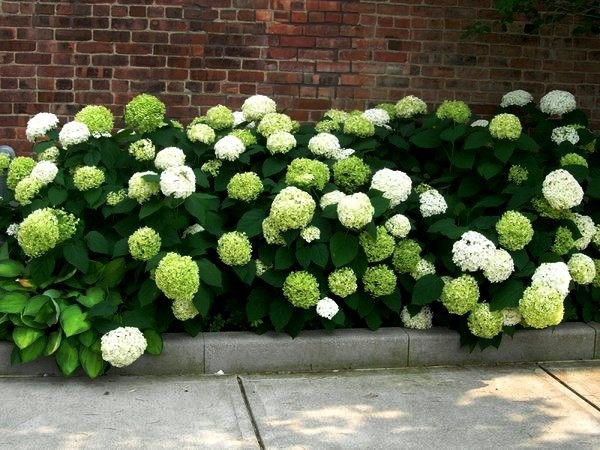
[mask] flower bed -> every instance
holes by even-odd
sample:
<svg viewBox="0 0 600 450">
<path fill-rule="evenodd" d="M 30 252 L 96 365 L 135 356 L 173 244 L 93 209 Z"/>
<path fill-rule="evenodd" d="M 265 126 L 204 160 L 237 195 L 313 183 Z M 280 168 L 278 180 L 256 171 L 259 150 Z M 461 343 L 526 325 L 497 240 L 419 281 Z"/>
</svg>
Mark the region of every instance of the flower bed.
<svg viewBox="0 0 600 450">
<path fill-rule="evenodd" d="M 121 368 L 144 354 L 162 352 L 162 333 L 230 330 L 283 331 L 295 337 L 303 329 L 399 326 L 424 329 L 436 324 L 459 330 L 464 345 L 499 346 L 503 333 L 512 334 L 517 327 L 546 328 L 568 320 L 600 320 L 599 224 L 600 172 L 596 138 L 571 93 L 552 90 L 536 105 L 528 92 L 514 91 L 504 97 L 496 115 L 489 121 L 473 118 L 469 107 L 461 101 L 445 101 L 431 114 L 423 101 L 412 96 L 362 112 L 331 110 L 316 124 L 299 124 L 277 110 L 276 104 L 264 95 L 247 98 L 240 112 L 218 105 L 185 126 L 165 117 L 166 106 L 154 97 L 143 93 L 126 105 L 123 116 L 126 129 L 113 133 L 113 115 L 103 106 L 87 106 L 61 128 L 55 115 L 43 112 L 31 118 L 26 131 L 36 157 L 0 157 L 0 165 L 13 198 L 3 198 L 0 228 L 6 231 L 0 251 L 0 338 L 14 342 L 14 364 L 52 355 L 64 375 L 73 374 L 80 365 L 90 378 L 100 375 L 111 364 Z"/>
</svg>

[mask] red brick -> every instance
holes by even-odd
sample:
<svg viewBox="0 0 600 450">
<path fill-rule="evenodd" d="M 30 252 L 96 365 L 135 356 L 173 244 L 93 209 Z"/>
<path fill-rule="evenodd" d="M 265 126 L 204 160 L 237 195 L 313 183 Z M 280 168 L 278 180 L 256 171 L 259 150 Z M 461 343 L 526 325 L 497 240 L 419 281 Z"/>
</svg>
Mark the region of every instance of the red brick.
<svg viewBox="0 0 600 450">
<path fill-rule="evenodd" d="M 316 41 L 314 37 L 298 36 L 280 36 L 279 41 L 281 46 L 288 47 L 314 47 Z"/>
</svg>

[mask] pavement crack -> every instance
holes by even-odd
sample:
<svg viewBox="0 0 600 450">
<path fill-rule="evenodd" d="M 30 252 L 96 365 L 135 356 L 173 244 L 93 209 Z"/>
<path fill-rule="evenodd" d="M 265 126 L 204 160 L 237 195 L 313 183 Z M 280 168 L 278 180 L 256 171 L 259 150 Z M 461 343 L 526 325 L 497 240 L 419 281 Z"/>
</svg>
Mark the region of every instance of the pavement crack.
<svg viewBox="0 0 600 450">
<path fill-rule="evenodd" d="M 236 376 L 237 380 L 243 400 L 250 418 L 250 419 L 255 436 L 260 449 L 263 450 L 265 449 L 264 443 L 260 434 L 260 431 L 253 412 L 244 386 L 243 381 L 240 376 Z"/>
<path fill-rule="evenodd" d="M 537 364 L 539 368 L 571 392 L 597 410 L 600 411 L 600 407 L 589 400 L 583 395 L 563 381 L 549 370 L 544 367 L 540 364 Z"/>
</svg>

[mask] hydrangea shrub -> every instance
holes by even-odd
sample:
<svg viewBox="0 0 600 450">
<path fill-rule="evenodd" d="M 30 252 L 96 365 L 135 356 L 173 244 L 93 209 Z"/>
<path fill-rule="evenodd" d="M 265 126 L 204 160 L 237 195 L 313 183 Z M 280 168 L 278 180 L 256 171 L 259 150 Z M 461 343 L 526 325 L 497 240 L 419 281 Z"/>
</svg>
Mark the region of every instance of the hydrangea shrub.
<svg viewBox="0 0 600 450">
<path fill-rule="evenodd" d="M 329 110 L 317 124 L 299 124 L 278 109 L 273 99 L 258 95 L 247 98 L 238 112 L 219 104 L 184 126 L 166 117 L 167 105 L 149 94 L 138 95 L 123 109 L 124 130 L 113 130 L 115 120 L 109 109 L 95 105 L 85 107 L 64 125 L 52 113 L 39 113 L 29 121 L 25 135 L 33 145 L 32 155 L 0 160 L 9 195 L 0 202 L 0 338 L 14 342 L 13 363 L 25 362 L 52 355 L 63 373 L 70 375 L 80 369 L 93 378 L 109 368 L 131 364 L 144 353 L 160 354 L 163 332 L 184 331 L 193 335 L 205 330 L 275 330 L 295 336 L 304 329 L 395 326 L 422 329 L 441 324 L 459 331 L 466 346 L 499 346 L 503 334 L 522 328 L 544 328 L 569 320 L 600 320 L 600 169 L 597 138 L 570 92 L 552 91 L 537 101 L 526 91 L 507 92 L 493 118 L 476 118 L 466 103 L 453 99 L 435 107 L 412 95 L 362 111 Z"/>
</svg>

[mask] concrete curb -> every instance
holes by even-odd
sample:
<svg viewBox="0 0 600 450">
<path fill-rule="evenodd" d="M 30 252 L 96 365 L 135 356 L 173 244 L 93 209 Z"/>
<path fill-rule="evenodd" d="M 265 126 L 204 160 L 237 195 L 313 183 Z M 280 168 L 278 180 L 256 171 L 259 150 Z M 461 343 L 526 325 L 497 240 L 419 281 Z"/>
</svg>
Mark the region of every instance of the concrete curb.
<svg viewBox="0 0 600 450">
<path fill-rule="evenodd" d="M 553 328 L 542 330 L 518 330 L 512 338 L 505 336 L 499 349 L 491 348 L 470 352 L 468 348 L 461 347 L 458 332 L 438 327 L 427 330 L 411 330 L 403 328 L 383 328 L 374 332 L 363 329 L 342 329 L 330 333 L 319 330 L 303 331 L 295 340 L 284 334 L 272 332 L 260 335 L 249 332 L 202 333 L 194 338 L 181 334 L 165 334 L 164 349 L 160 356 L 145 355 L 130 366 L 121 369 L 111 368 L 110 373 L 126 375 L 160 375 L 213 374 L 220 370 L 227 373 L 303 372 L 352 369 L 389 368 L 441 365 L 455 365 L 600 359 L 600 323 L 567 323 Z M 52 357 L 17 366 L 10 366 L 11 343 L 0 342 L 0 375 L 60 375 Z"/>
</svg>

